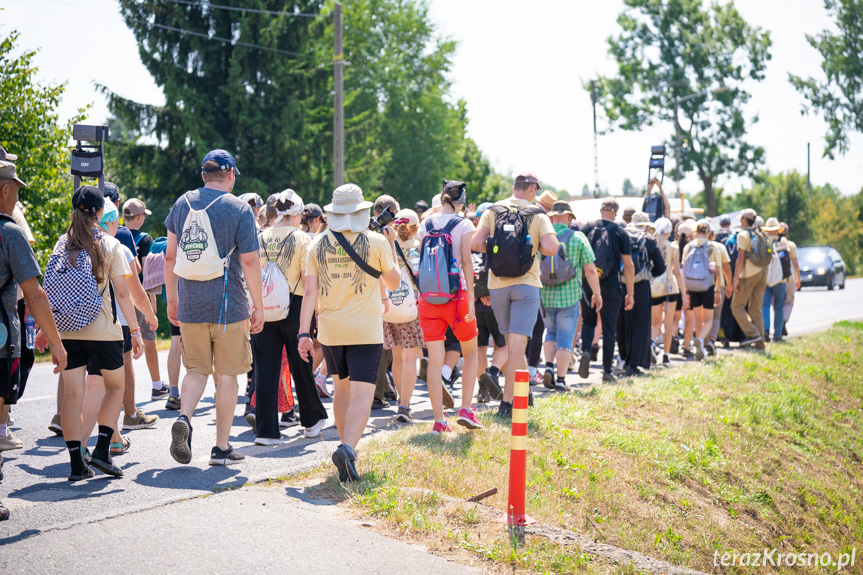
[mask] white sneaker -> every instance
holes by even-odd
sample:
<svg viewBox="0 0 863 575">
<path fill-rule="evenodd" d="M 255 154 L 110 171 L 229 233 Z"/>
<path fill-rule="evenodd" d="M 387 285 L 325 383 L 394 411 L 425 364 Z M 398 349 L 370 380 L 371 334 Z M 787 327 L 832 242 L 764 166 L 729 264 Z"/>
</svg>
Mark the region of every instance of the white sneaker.
<svg viewBox="0 0 863 575">
<path fill-rule="evenodd" d="M 702 338 L 695 338 L 695 357 L 698 361 L 702 361 L 705 357 L 705 353 L 704 342 Z"/>
<path fill-rule="evenodd" d="M 0 437 L 0 451 L 14 450 L 23 448 L 24 445 L 22 441 L 15 436 L 12 431 L 7 429 L 6 437 Z"/>
<path fill-rule="evenodd" d="M 316 438 L 322 434 L 322 430 L 327 420 L 325 419 L 320 419 L 317 423 L 310 427 L 304 429 L 303 435 L 307 438 Z"/>
<path fill-rule="evenodd" d="M 265 438 L 256 438 L 254 443 L 257 445 L 266 446 L 281 445 L 284 441 L 280 438 Z"/>
</svg>

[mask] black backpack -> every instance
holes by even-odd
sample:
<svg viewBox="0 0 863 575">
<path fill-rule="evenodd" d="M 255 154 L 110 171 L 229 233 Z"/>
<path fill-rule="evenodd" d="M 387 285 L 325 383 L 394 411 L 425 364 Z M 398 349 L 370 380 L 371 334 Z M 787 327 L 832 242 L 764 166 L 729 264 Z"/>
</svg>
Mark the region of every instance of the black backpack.
<svg viewBox="0 0 863 575">
<path fill-rule="evenodd" d="M 651 222 L 655 222 L 659 218 L 664 216 L 664 207 L 661 195 L 657 193 L 653 193 L 646 196 L 644 199 L 642 207 L 642 211 L 648 214 Z"/>
<path fill-rule="evenodd" d="M 524 276 L 532 267 L 534 263 L 533 244 L 528 240 L 530 223 L 533 216 L 545 213 L 543 209 L 535 206 L 531 206 L 519 208 L 514 206 L 495 205 L 488 208 L 497 215 L 493 235 L 487 238 L 486 245 L 487 262 L 488 268 L 498 277 L 505 277 L 512 278 Z M 531 238 L 538 246 L 539 238 Z"/>
<path fill-rule="evenodd" d="M 782 277 L 784 281 L 791 277 L 792 271 L 792 264 L 791 260 L 790 253 L 787 248 L 783 249 L 776 249 L 776 244 L 774 244 L 774 250 L 779 259 L 781 265 L 782 273 Z"/>
<path fill-rule="evenodd" d="M 652 262 L 648 252 L 646 243 L 647 237 L 645 233 L 637 230 L 625 229 L 630 238 L 631 246 L 631 256 L 634 269 L 635 283 L 642 281 L 652 279 Z"/>
<path fill-rule="evenodd" d="M 488 269 L 486 259 L 486 254 L 479 252 L 472 252 L 471 256 L 474 273 L 474 294 L 475 298 L 479 298 L 489 296 L 490 292 L 488 288 Z"/>
<path fill-rule="evenodd" d="M 619 273 L 617 267 L 617 259 L 613 250 L 609 234 L 602 220 L 599 220 L 590 227 L 586 235 L 594 253 L 596 270 L 600 280 L 610 277 L 614 273 Z"/>
</svg>

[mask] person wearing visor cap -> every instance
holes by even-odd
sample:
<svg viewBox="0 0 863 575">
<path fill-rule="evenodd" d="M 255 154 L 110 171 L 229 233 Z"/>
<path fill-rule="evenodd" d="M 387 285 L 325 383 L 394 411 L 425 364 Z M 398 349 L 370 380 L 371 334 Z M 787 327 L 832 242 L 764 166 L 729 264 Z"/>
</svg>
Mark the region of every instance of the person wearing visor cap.
<svg viewBox="0 0 863 575">
<path fill-rule="evenodd" d="M 233 155 L 218 148 L 205 154 L 201 166 L 202 188 L 184 193 L 172 207 L 165 221 L 168 234 L 165 261 L 165 283 L 169 320 L 180 327 L 184 362 L 187 372 L 182 382 L 180 415 L 173 425 L 170 453 L 178 463 L 187 464 L 191 462 L 192 417 L 205 389 L 208 378 L 212 374 L 218 390 L 216 397 L 216 442 L 211 450 L 210 465 L 225 465 L 241 461 L 245 457 L 233 449 L 229 442 L 238 389 L 237 376 L 250 372 L 252 361 L 250 335 L 260 332 L 263 327 L 262 273 L 258 255 L 259 245 L 254 215 L 251 206 L 231 194 L 239 174 Z M 201 259 L 203 249 L 213 255 L 213 246 L 217 255 L 226 265 L 223 272 L 212 279 L 187 279 L 174 273 L 181 251 L 186 271 Z M 192 219 L 190 211 L 206 212 L 213 238 L 200 226 L 207 223 L 200 214 Z"/>
</svg>

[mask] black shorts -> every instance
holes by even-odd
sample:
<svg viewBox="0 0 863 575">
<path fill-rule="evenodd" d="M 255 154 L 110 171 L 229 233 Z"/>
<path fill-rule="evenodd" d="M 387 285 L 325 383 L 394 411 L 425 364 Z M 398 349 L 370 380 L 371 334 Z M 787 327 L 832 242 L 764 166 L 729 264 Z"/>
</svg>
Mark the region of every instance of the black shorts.
<svg viewBox="0 0 863 575">
<path fill-rule="evenodd" d="M 176 336 L 180 336 L 181 334 L 180 326 L 176 326 L 172 323 L 169 322 L 170 328 L 170 334 L 172 337 Z"/>
<path fill-rule="evenodd" d="M 500 331 L 493 311 L 487 312 L 476 312 L 478 333 L 477 339 L 479 347 L 484 349 L 488 347 L 490 337 L 493 341 L 495 346 L 499 348 L 506 345 L 505 337 Z"/>
<path fill-rule="evenodd" d="M 121 326 L 123 334 L 123 354 L 125 355 L 126 353 L 131 352 L 133 348 L 132 343 L 130 330 L 128 326 Z"/>
<path fill-rule="evenodd" d="M 676 309 L 680 309 L 682 301 L 682 296 L 678 293 L 676 294 L 671 294 L 667 296 L 663 297 L 651 297 L 651 306 L 663 305 L 666 301 L 670 303 L 676 303 Z"/>
<path fill-rule="evenodd" d="M 87 365 L 87 371 L 92 375 L 101 375 L 102 370 L 111 371 L 122 368 L 124 364 L 123 352 L 124 346 L 124 341 L 102 341 L 70 340 L 62 340 L 68 357 L 66 370 L 72 370 Z"/>
<path fill-rule="evenodd" d="M 461 345 L 453 331 L 448 325 L 445 334 L 445 338 L 444 342 L 445 352 L 456 352 L 461 353 Z"/>
<path fill-rule="evenodd" d="M 322 345 L 324 357 L 330 374 L 336 374 L 340 378 L 358 382 L 364 382 L 374 385 L 377 379 L 383 348 L 382 344 L 368 344 L 333 346 Z"/>
<path fill-rule="evenodd" d="M 0 361 L 0 398 L 3 398 L 5 405 L 12 405 L 16 404 L 19 396 L 20 378 L 20 362 L 19 358 L 8 359 L 3 357 Z"/>
<path fill-rule="evenodd" d="M 715 286 L 711 286 L 707 291 L 701 292 L 697 292 L 686 290 L 689 297 L 689 309 L 694 309 L 697 307 L 703 307 L 706 309 L 710 310 L 714 309 L 714 300 Z"/>
</svg>

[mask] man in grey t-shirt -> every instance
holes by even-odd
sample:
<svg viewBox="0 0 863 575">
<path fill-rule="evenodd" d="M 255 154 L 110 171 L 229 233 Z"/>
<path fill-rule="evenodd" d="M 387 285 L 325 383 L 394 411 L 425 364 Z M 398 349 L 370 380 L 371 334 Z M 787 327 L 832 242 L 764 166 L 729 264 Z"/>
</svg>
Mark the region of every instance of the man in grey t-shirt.
<svg viewBox="0 0 863 575">
<path fill-rule="evenodd" d="M 259 246 L 253 212 L 248 204 L 231 195 L 239 171 L 232 155 L 225 150 L 213 150 L 206 155 L 202 163 L 202 176 L 205 186 L 185 194 L 178 199 L 165 221 L 168 234 L 165 265 L 165 274 L 169 321 L 180 326 L 184 362 L 187 372 L 182 384 L 181 414 L 172 427 L 171 455 L 181 464 L 191 463 L 191 418 L 205 388 L 208 376 L 212 374 L 217 387 L 216 401 L 217 441 L 211 452 L 210 465 L 222 465 L 244 459 L 243 455 L 235 452 L 228 442 L 237 396 L 237 376 L 250 371 L 252 360 L 250 333 L 259 333 L 263 325 L 262 277 L 258 254 Z M 190 207 L 195 210 L 205 210 L 215 237 L 203 239 L 204 245 L 213 238 L 220 258 L 230 255 L 225 274 L 206 282 L 179 278 L 174 272 L 179 244 Z M 253 304 L 253 310 L 249 309 L 243 277 Z"/>
</svg>

